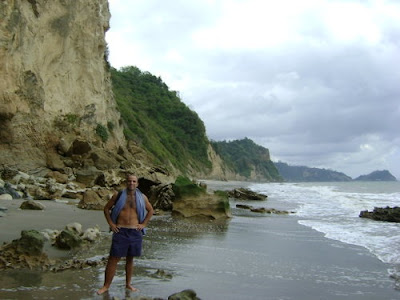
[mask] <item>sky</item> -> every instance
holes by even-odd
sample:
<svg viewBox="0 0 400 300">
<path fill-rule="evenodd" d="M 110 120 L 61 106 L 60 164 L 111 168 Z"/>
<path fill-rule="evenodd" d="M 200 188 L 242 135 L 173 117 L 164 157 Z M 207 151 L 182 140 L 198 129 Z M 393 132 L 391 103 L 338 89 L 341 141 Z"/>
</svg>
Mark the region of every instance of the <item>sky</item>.
<svg viewBox="0 0 400 300">
<path fill-rule="evenodd" d="M 170 89 L 178 92 L 182 101 L 203 120 L 209 140 L 226 141 L 248 138 L 268 149 L 274 162 L 281 161 L 289 164 L 329 169 L 342 172 L 353 178 L 378 170 L 388 170 L 400 181 L 400 1 L 335 0 L 142 0 L 109 0 L 111 16 L 110 28 L 106 34 L 111 65 L 118 69 L 124 66 L 134 66 L 160 77 Z"/>
</svg>

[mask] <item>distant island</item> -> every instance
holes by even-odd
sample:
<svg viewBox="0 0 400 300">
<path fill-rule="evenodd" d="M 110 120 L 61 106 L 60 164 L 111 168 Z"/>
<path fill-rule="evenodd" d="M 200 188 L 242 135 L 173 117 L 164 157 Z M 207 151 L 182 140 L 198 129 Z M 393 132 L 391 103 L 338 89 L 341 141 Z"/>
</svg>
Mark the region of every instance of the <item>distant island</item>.
<svg viewBox="0 0 400 300">
<path fill-rule="evenodd" d="M 397 181 L 396 177 L 391 174 L 388 170 L 383 170 L 379 171 L 375 171 L 367 175 L 362 175 L 354 179 L 356 181 Z"/>
<path fill-rule="evenodd" d="M 274 162 L 274 164 L 285 181 L 290 182 L 337 182 L 360 181 L 397 181 L 396 177 L 395 177 L 387 170 L 375 171 L 367 175 L 362 175 L 354 179 L 347 175 L 343 173 L 332 170 L 320 168 L 316 168 L 304 166 L 293 166 L 283 162 Z"/>
</svg>

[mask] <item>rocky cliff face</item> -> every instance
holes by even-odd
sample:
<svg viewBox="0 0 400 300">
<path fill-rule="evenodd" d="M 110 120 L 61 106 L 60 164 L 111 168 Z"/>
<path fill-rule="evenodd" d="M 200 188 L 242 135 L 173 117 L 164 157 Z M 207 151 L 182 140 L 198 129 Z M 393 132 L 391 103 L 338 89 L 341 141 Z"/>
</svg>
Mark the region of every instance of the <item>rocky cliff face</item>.
<svg viewBox="0 0 400 300">
<path fill-rule="evenodd" d="M 120 123 L 120 118 L 111 91 L 111 84 L 106 60 L 104 56 L 106 46 L 105 33 L 109 27 L 110 14 L 107 0 L 84 1 L 80 0 L 69 1 L 65 0 L 50 1 L 46 0 L 9 0 L 0 2 L 0 164 L 12 165 L 25 170 L 46 165 L 48 156 L 60 149 L 60 142 L 68 149 L 76 139 L 80 138 L 106 150 L 112 151 L 125 143 Z"/>
</svg>

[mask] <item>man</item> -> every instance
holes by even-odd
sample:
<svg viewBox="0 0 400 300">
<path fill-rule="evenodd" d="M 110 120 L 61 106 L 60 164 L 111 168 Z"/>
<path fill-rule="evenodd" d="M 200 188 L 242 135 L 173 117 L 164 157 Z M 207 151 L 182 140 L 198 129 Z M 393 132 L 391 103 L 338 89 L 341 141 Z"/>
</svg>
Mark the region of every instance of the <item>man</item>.
<svg viewBox="0 0 400 300">
<path fill-rule="evenodd" d="M 145 234 L 145 229 L 153 214 L 153 209 L 147 197 L 138 190 L 138 180 L 137 176 L 129 174 L 127 177 L 127 188 L 120 192 L 113 195 L 104 208 L 104 214 L 110 228 L 113 232 L 111 249 L 105 272 L 105 278 L 103 287 L 97 291 L 97 294 L 102 294 L 108 290 L 115 274 L 118 263 L 122 257 L 126 257 L 126 264 L 125 268 L 126 276 L 126 288 L 134 292 L 139 290 L 131 285 L 131 281 L 133 270 L 133 257 L 141 255 L 142 241 L 142 235 Z M 111 213 L 109 212 L 113 208 Z"/>
</svg>

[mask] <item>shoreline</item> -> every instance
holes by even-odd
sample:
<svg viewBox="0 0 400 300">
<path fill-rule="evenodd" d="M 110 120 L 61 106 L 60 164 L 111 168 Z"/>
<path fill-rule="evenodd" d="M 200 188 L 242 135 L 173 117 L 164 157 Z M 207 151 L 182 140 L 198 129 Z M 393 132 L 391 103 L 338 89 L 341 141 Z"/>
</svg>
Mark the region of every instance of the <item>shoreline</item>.
<svg viewBox="0 0 400 300">
<path fill-rule="evenodd" d="M 383 263 L 366 249 L 326 238 L 322 233 L 298 223 L 302 219 L 297 216 L 261 215 L 234 208 L 236 201 L 230 203 L 235 216 L 224 225 L 218 225 L 212 222 L 196 223 L 186 220 L 178 220 L 168 216 L 155 216 L 149 224 L 149 230 L 144 242 L 144 256 L 136 260 L 133 283 L 140 289 L 140 293 L 131 293 L 129 297 L 146 296 L 167 298 L 172 294 L 188 288 L 193 289 L 201 299 L 264 299 L 267 294 L 269 299 L 311 300 L 318 299 L 395 299 L 400 298 L 400 291 L 395 290 L 395 281 L 389 277 L 387 264 Z M 0 277 L 0 298 L 12 299 L 17 295 L 21 299 L 31 299 L 33 294 L 36 298 L 55 298 L 67 295 L 74 299 L 100 299 L 94 294 L 101 285 L 104 273 L 104 267 L 94 267 L 86 270 L 68 270 L 58 273 L 23 270 L 5 271 Z M 84 229 L 98 225 L 105 239 L 96 246 L 95 255 L 107 254 L 109 248 L 108 227 L 102 211 L 94 211 L 77 208 L 74 204 L 69 204 L 45 200 L 34 200 L 46 205 L 45 211 L 20 210 L 19 206 L 24 200 L 16 199 L 12 200 L 0 200 L 0 205 L 9 208 L 5 216 L 0 218 L 1 237 L 0 242 L 9 242 L 19 237 L 22 229 L 63 229 L 68 223 L 79 222 Z M 123 263 L 121 264 L 110 290 L 110 299 L 114 297 L 125 298 Z M 172 280 L 154 278 L 150 275 L 160 268 L 173 275 Z M 52 249 L 48 254 L 62 257 L 70 252 Z M 222 183 L 220 187 L 237 187 L 241 182 Z M 265 201 L 265 206 L 276 205 L 273 201 Z M 210 286 L 210 281 L 218 284 Z"/>
</svg>

